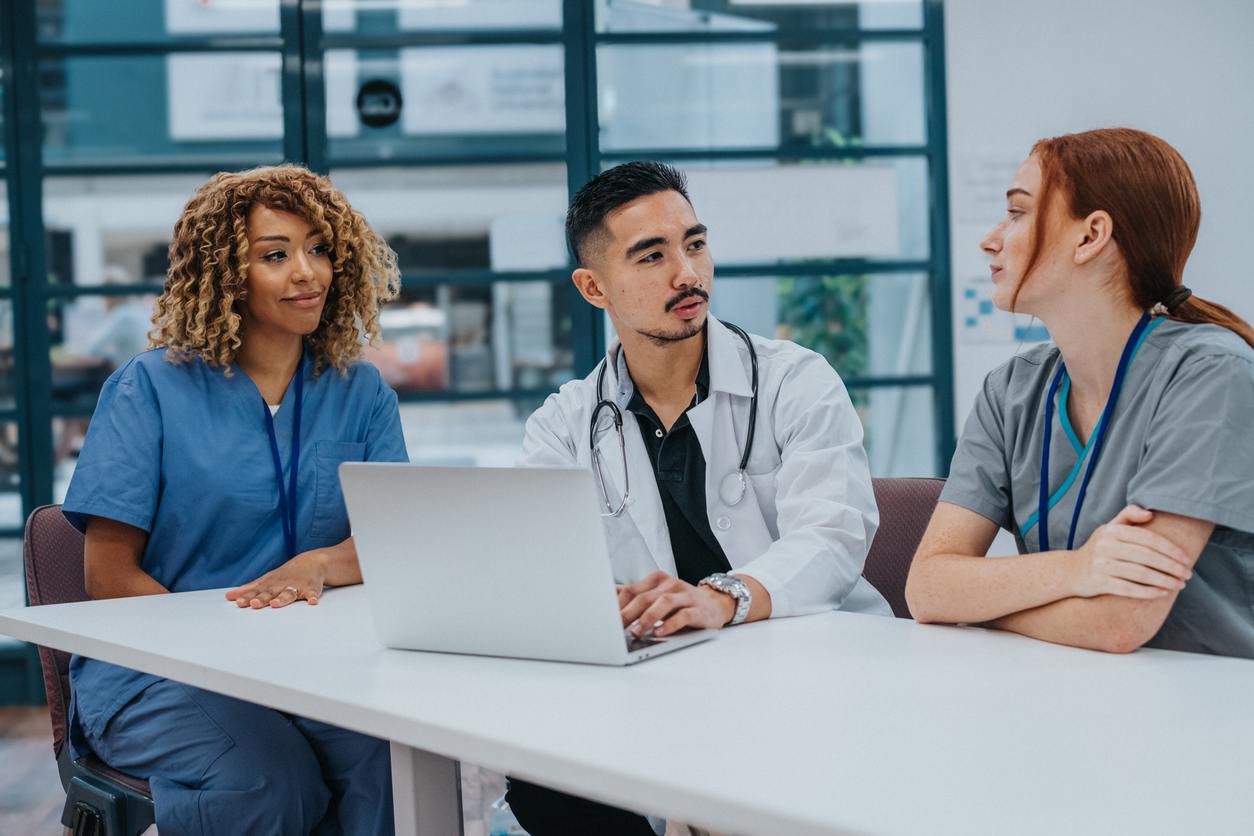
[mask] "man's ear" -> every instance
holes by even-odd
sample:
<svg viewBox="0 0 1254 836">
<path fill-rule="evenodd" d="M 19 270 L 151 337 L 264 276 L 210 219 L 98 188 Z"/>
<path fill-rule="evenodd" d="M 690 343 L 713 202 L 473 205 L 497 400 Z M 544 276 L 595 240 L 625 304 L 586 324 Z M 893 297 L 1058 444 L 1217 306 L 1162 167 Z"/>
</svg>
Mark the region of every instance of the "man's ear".
<svg viewBox="0 0 1254 836">
<path fill-rule="evenodd" d="M 608 307 L 608 300 L 599 283 L 598 277 L 594 271 L 585 267 L 579 267 L 572 272 L 572 281 L 584 299 L 592 305 L 603 310 Z"/>
<path fill-rule="evenodd" d="M 1105 210 L 1096 210 L 1082 220 L 1073 258 L 1076 265 L 1088 263 L 1113 247 L 1113 219 Z"/>
</svg>

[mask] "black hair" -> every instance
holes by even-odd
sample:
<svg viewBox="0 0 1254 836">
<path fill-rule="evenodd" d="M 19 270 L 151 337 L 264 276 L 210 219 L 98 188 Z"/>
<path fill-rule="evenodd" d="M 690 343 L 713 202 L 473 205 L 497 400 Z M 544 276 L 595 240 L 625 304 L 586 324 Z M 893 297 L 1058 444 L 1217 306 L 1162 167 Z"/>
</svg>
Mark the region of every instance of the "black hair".
<svg viewBox="0 0 1254 836">
<path fill-rule="evenodd" d="M 614 210 L 641 197 L 667 191 L 676 191 L 691 203 L 687 190 L 687 179 L 683 172 L 672 166 L 657 161 L 633 161 L 616 166 L 598 175 L 585 184 L 575 195 L 566 214 L 565 226 L 568 245 L 578 266 L 586 266 L 586 253 L 584 249 L 588 239 L 602 227 L 605 217 Z"/>
</svg>

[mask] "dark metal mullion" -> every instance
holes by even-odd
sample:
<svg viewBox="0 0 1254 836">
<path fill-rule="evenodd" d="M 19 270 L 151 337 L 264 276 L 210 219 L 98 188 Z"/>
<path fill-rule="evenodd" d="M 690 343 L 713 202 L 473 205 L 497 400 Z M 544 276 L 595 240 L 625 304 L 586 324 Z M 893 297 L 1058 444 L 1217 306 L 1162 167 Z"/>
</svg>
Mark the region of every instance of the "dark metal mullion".
<svg viewBox="0 0 1254 836">
<path fill-rule="evenodd" d="M 885 260 L 835 258 L 792 263 L 778 263 L 718 264 L 715 268 L 716 276 L 722 278 L 750 278 L 790 276 L 846 275 L 923 272 L 931 270 L 933 265 L 930 260 Z"/>
<path fill-rule="evenodd" d="M 563 22 L 566 123 L 566 142 L 568 191 L 570 198 L 600 170 L 596 37 L 593 4 L 582 0 L 563 0 Z M 572 310 L 574 345 L 574 368 L 576 376 L 583 376 L 590 372 L 602 355 L 605 336 L 603 317 L 600 310 L 578 299 Z M 571 286 L 566 292 L 575 293 Z"/>
<path fill-rule="evenodd" d="M 384 50 L 423 47 L 466 46 L 553 45 L 564 44 L 563 31 L 556 29 L 519 29 L 490 31 L 470 30 L 422 30 L 378 36 L 347 34 L 331 34 L 322 36 L 320 42 L 322 49 L 379 49 Z"/>
<path fill-rule="evenodd" d="M 135 295 L 154 294 L 158 295 L 164 291 L 164 283 L 152 282 L 130 284 L 112 284 L 90 285 L 66 284 L 49 284 L 46 289 L 46 297 L 50 299 L 72 299 L 95 296 L 102 297 L 117 297 Z"/>
<path fill-rule="evenodd" d="M 507 271 L 497 272 L 489 270 L 473 271 L 455 271 L 420 274 L 402 274 L 402 288 L 412 289 L 451 285 L 463 286 L 486 285 L 504 282 L 508 283 L 529 282 L 563 282 L 569 280 L 570 272 L 568 268 L 558 268 L 551 270 L 543 271 Z"/>
<path fill-rule="evenodd" d="M 8 423 L 19 422 L 21 415 L 21 411 L 18 409 L 4 409 L 0 411 L 0 423 Z"/>
<path fill-rule="evenodd" d="M 110 57 L 159 56 L 175 53 L 233 51 L 238 52 L 277 51 L 283 48 L 283 35 L 258 35 L 254 36 L 221 36 L 153 42 L 83 43 L 41 44 L 34 51 L 37 60 L 81 57 Z"/>
<path fill-rule="evenodd" d="M 402 276 L 402 286 L 406 288 L 418 288 L 445 285 L 485 285 L 504 282 L 509 283 L 542 281 L 547 282 L 561 282 L 569 279 L 569 268 L 556 268 L 551 270 L 523 271 L 503 271 L 479 270 L 438 272 L 426 274 L 407 274 Z M 164 284 L 156 282 L 147 283 L 98 285 L 54 284 L 48 286 L 46 293 L 48 298 L 67 299 L 98 296 L 103 297 L 114 297 L 149 294 L 160 294 L 164 289 Z M 5 299 L 5 294 L 0 292 L 0 300 Z"/>
<path fill-rule="evenodd" d="M 4 98 L 4 136 L 8 166 L 6 181 L 9 211 L 9 232 L 13 301 L 14 345 L 14 385 L 18 430 L 18 471 L 23 520 L 35 507 L 52 502 L 53 446 L 50 409 L 51 393 L 51 364 L 44 289 L 47 283 L 42 211 L 41 120 L 38 90 L 38 69 L 34 46 L 36 42 L 35 1 L 0 3 L 0 24 L 7 35 L 0 61 L 6 87 Z M 5 656 L 26 655 L 25 673 L 14 692 L 23 692 L 26 703 L 39 704 L 44 698 L 35 646 L 27 645 Z M 6 528 L 2 534 L 17 537 L 21 532 Z"/>
<path fill-rule="evenodd" d="M 304 163 L 308 158 L 305 104 L 304 63 L 301 45 L 304 22 L 302 18 L 301 0 L 281 0 L 280 15 L 282 61 L 281 68 L 281 94 L 283 114 L 283 155 L 286 162 Z"/>
<path fill-rule="evenodd" d="M 761 43 L 774 43 L 783 47 L 798 46 L 802 47 L 855 44 L 873 42 L 917 42 L 929 38 L 926 26 L 922 30 L 904 29 L 864 30 L 860 29 L 820 28 L 801 30 L 766 29 L 749 31 L 689 31 L 601 33 L 596 36 L 596 45 L 653 45 L 684 44 Z"/>
<path fill-rule="evenodd" d="M 167 174 L 210 174 L 225 170 L 235 170 L 264 163 L 256 155 L 241 155 L 235 158 L 218 158 L 155 160 L 148 162 L 81 163 L 67 162 L 51 162 L 44 167 L 44 177 L 68 177 Z M 281 160 L 277 156 L 272 160 L 277 163 Z"/>
<path fill-rule="evenodd" d="M 814 147 L 781 145 L 771 147 L 719 148 L 715 149 L 671 148 L 650 148 L 602 150 L 602 159 L 610 160 L 657 159 L 679 161 L 693 160 L 708 161 L 766 159 L 771 160 L 855 160 L 871 158 L 929 157 L 934 150 L 928 145 L 838 147 L 834 146 Z"/>
<path fill-rule="evenodd" d="M 330 157 L 329 167 L 335 169 L 458 166 L 528 164 L 565 162 L 568 156 L 562 151 L 545 151 L 541 152 L 518 152 L 499 154 L 478 153 L 427 155 L 398 155 L 394 157 Z"/>
<path fill-rule="evenodd" d="M 405 403 L 431 404 L 475 402 L 489 400 L 506 400 L 510 401 L 533 400 L 542 400 L 557 390 L 556 386 L 521 389 L 494 389 L 475 391 L 438 390 L 426 391 L 406 390 L 402 389 L 397 391 L 398 402 Z M 51 415 L 60 418 L 89 418 L 95 411 L 96 399 L 89 403 L 85 401 L 77 402 L 56 401 L 51 404 Z"/>
<path fill-rule="evenodd" d="M 860 390 L 890 388 L 904 388 L 933 387 L 935 382 L 935 374 L 919 374 L 917 375 L 872 375 L 857 377 L 841 378 L 847 390 Z"/>
<path fill-rule="evenodd" d="M 42 211 L 41 120 L 38 93 L 37 61 L 34 48 L 36 29 L 34 2 L 3 3 L 6 34 L 3 74 L 8 83 L 5 98 L 5 140 L 11 169 L 7 180 L 11 246 L 14 331 L 14 382 L 17 404 L 19 435 L 19 475 L 24 517 L 37 506 L 51 502 L 53 446 L 49 411 L 51 370 L 44 289 L 47 284 Z"/>
<path fill-rule="evenodd" d="M 924 83 L 928 140 L 935 150 L 929 161 L 930 190 L 930 250 L 933 266 L 930 274 L 932 361 L 936 382 L 933 405 L 936 424 L 936 469 L 940 474 L 947 475 L 956 444 L 953 361 L 950 239 L 944 38 L 944 12 L 941 0 L 924 0 L 924 25 L 929 35 L 925 44 Z"/>
<path fill-rule="evenodd" d="M 492 400 L 507 400 L 511 401 L 528 400 L 542 400 L 557 391 L 557 387 L 538 387 L 540 388 L 470 391 L 441 390 L 431 391 L 398 390 L 397 395 L 399 403 L 459 403 Z"/>
<path fill-rule="evenodd" d="M 311 170 L 325 175 L 329 170 L 329 158 L 326 116 L 326 95 L 322 24 L 322 4 L 317 0 L 302 3 L 302 20 L 300 50 L 302 65 L 302 87 L 304 92 L 305 132 L 305 161 Z"/>
</svg>

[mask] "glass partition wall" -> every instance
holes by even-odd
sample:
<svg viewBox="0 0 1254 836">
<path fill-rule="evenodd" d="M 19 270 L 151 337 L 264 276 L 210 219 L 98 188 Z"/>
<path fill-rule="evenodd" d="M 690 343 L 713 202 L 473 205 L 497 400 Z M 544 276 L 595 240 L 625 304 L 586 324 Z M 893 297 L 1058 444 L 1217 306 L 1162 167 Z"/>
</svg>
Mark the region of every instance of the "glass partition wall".
<svg viewBox="0 0 1254 836">
<path fill-rule="evenodd" d="M 630 159 L 665 159 L 688 171 L 695 208 L 708 227 L 718 279 L 713 312 L 756 333 L 792 339 L 823 354 L 843 376 L 864 422 L 875 475 L 942 473 L 953 447 L 942 26 L 939 0 L 262 0 L 129 0 L 14 0 L 0 5 L 0 161 L 8 186 L 0 196 L 0 609 L 22 603 L 21 533 L 31 509 L 63 498 L 101 386 L 114 369 L 146 345 L 152 302 L 161 291 L 171 226 L 192 190 L 212 172 L 294 160 L 329 175 L 397 251 L 403 275 L 401 296 L 382 315 L 382 339 L 368 354 L 397 392 L 413 462 L 504 466 L 514 462 L 525 416 L 563 382 L 591 370 L 606 348 L 607 323 L 574 290 L 561 228 L 568 196 L 599 170 Z M 0 644 L 0 702 L 39 699 L 38 667 L 28 647 Z"/>
</svg>

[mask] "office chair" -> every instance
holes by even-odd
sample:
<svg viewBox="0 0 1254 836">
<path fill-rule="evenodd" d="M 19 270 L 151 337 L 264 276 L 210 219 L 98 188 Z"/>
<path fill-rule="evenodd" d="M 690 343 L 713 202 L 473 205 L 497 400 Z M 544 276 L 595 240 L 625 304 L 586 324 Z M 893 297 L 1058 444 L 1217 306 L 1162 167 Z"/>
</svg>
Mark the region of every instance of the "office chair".
<svg viewBox="0 0 1254 836">
<path fill-rule="evenodd" d="M 113 769 L 91 754 L 75 761 L 71 758 L 68 742 L 69 670 L 70 654 L 50 648 L 38 647 L 53 730 L 53 747 L 62 785 L 68 795 L 60 822 L 77 836 L 137 836 L 154 822 L 154 808 L 148 783 Z M 24 541 L 24 559 L 29 605 L 57 604 L 88 600 L 84 578 L 84 538 L 65 518 L 58 504 L 36 508 L 27 520 Z"/>
<path fill-rule="evenodd" d="M 937 478 L 879 478 L 871 480 L 880 514 L 880 525 L 867 556 L 863 575 L 887 600 L 897 618 L 911 618 L 905 597 L 905 585 L 911 563 L 936 505 L 945 480 Z"/>
</svg>

